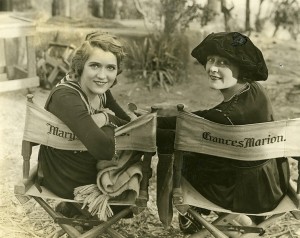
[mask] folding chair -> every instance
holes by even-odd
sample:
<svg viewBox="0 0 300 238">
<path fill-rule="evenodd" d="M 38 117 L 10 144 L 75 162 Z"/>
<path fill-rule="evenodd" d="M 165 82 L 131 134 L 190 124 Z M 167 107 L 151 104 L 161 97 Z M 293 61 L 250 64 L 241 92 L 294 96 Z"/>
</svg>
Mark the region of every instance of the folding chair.
<svg viewBox="0 0 300 238">
<path fill-rule="evenodd" d="M 181 174 L 183 155 L 186 152 L 190 152 L 206 154 L 233 159 L 246 160 L 251 161 L 281 157 L 300 156 L 300 118 L 287 120 L 245 125 L 223 125 L 211 122 L 194 114 L 184 111 L 183 105 L 178 105 L 178 115 L 176 124 L 175 153 L 173 189 L 173 203 L 180 215 L 185 215 L 187 212 L 205 228 L 189 237 L 204 237 L 210 233 L 215 237 L 219 238 L 234 237 L 255 237 L 264 233 L 265 229 L 273 223 L 281 216 L 288 212 L 292 213 L 294 217 L 300 219 L 299 213 L 300 201 L 300 183 L 299 174 L 300 168 L 299 157 L 294 157 L 298 162 L 298 181 L 296 182 L 290 180 L 288 193 L 274 210 L 268 212 L 257 214 L 243 214 L 246 215 L 265 216 L 268 218 L 258 224 L 252 224 L 246 227 L 236 219 L 241 213 L 232 212 L 217 205 L 208 200 L 197 191 L 192 186 Z M 203 208 L 214 212 L 219 216 L 215 221 L 209 222 L 201 215 L 196 212 L 191 206 Z M 235 147 L 225 142 L 225 140 L 236 141 L 242 141 L 246 143 L 243 147 Z M 207 135 L 211 135 L 214 138 L 219 138 L 210 140 Z M 261 138 L 268 138 L 263 142 L 258 140 Z"/>
<path fill-rule="evenodd" d="M 60 149 L 73 150 L 87 150 L 79 140 L 69 140 L 63 137 L 56 136 L 60 133 L 49 133 L 49 126 L 56 128 L 56 132 L 63 132 L 67 135 L 73 134 L 68 127 L 52 114 L 34 103 L 32 99 L 34 95 L 27 95 L 26 119 L 23 139 L 22 144 L 23 168 L 23 179 L 15 186 L 14 190 L 16 197 L 23 200 L 23 202 L 31 198 L 35 199 L 62 229 L 55 236 L 62 235 L 66 233 L 71 237 L 78 237 L 82 238 L 95 237 L 104 232 L 108 233 L 110 236 L 119 238 L 123 237 L 121 234 L 109 227 L 131 213 L 137 214 L 143 211 L 147 207 L 149 178 L 152 176 L 151 164 L 151 160 L 156 151 L 156 112 L 149 113 L 140 117 L 133 121 L 115 130 L 116 140 L 116 150 L 131 150 L 143 152 L 142 167 L 142 179 L 140 183 L 139 196 L 121 200 L 113 199 L 109 200 L 109 205 L 126 205 L 125 209 L 111 217 L 105 222 L 100 222 L 99 219 L 84 219 L 68 218 L 57 212 L 51 206 L 48 199 L 53 199 L 57 201 L 62 201 L 71 202 L 81 211 L 85 214 L 85 210 L 80 209 L 82 205 L 75 201 L 61 198 L 57 196 L 41 185 L 42 190 L 41 194 L 35 185 L 35 178 L 37 174 L 37 165 L 30 170 L 30 165 L 33 146 L 41 144 Z M 94 227 L 82 234 L 73 227 L 77 225 L 88 225 Z M 97 117 L 97 114 L 92 116 Z"/>
</svg>

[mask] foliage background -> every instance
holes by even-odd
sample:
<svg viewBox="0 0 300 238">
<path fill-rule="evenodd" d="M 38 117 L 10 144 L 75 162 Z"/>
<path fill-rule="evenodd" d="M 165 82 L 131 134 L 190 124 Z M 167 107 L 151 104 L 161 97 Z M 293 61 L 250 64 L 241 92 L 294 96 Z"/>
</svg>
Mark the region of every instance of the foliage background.
<svg viewBox="0 0 300 238">
<path fill-rule="evenodd" d="M 26 94 L 30 91 L 35 95 L 35 100 L 38 104 L 43 105 L 50 91 L 40 88 L 31 88 L 0 94 L 0 145 L 0 180 L 0 237 L 25 237 L 47 237 L 58 228 L 36 203 L 30 201 L 23 205 L 14 197 L 13 186 L 21 177 L 22 168 L 21 147 L 21 141 L 24 124 Z M 183 103 L 187 105 L 190 110 L 209 108 L 222 100 L 221 95 L 208 87 L 203 69 L 190 55 L 190 51 L 210 32 L 224 29 L 223 15 L 217 21 L 202 27 L 197 21 L 191 23 L 185 32 L 185 37 L 189 40 L 183 45 L 179 45 L 180 56 L 185 55 L 185 80 L 180 80 L 180 76 L 176 76 L 176 84 L 168 86 L 168 91 L 163 88 L 155 86 L 150 92 L 146 80 L 136 80 L 130 70 L 126 70 L 119 76 L 118 83 L 112 90 L 114 95 L 125 109 L 128 102 L 135 102 L 140 108 L 148 109 L 152 105 L 157 104 L 174 109 L 176 104 Z M 278 119 L 295 118 L 300 116 L 299 99 L 300 101 L 299 42 L 292 38 L 288 30 L 280 27 L 275 37 L 272 37 L 275 27 L 271 22 L 266 22 L 262 32 L 252 31 L 250 37 L 262 50 L 269 69 L 269 78 L 263 84 L 267 90 L 273 103 L 275 113 Z M 81 12 L 86 18 L 58 16 L 49 18 L 49 12 L 41 10 L 45 5 L 51 6 L 51 1 L 44 0 L 42 5 L 37 3 L 40 1 L 27 1 L 23 2 L 29 10 L 19 13 L 37 20 L 36 50 L 38 54 L 46 49 L 49 41 L 66 42 L 78 45 L 85 35 L 96 28 L 114 33 L 123 38 L 128 47 L 135 41 L 143 43 L 149 32 L 140 16 L 136 13 L 138 20 L 129 19 L 115 20 L 110 21 L 88 15 L 88 9 Z M 149 209 L 135 218 L 121 221 L 116 228 L 129 237 L 184 237 L 177 226 L 176 214 L 170 229 L 164 229 L 158 219 L 155 205 L 155 167 L 158 157 L 154 157 L 152 164 L 154 175 L 151 179 Z M 269 228 L 264 237 L 299 237 L 300 223 L 291 216 L 287 215 Z M 239 19 L 244 16 L 244 10 L 237 10 L 238 6 L 244 6 L 240 0 L 233 10 Z M 291 163 L 292 177 L 295 177 L 297 163 Z M 267 13 L 271 8 L 270 4 L 263 7 Z M 242 27 L 244 21 L 238 20 Z M 255 12 L 252 7 L 254 17 Z M 254 23 L 252 18 L 252 28 Z"/>
</svg>

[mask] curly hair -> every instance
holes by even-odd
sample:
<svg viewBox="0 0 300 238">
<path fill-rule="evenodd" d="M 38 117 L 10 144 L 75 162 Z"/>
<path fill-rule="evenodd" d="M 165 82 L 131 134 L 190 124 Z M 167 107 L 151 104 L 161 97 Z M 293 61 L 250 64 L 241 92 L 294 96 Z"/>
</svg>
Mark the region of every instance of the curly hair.
<svg viewBox="0 0 300 238">
<path fill-rule="evenodd" d="M 77 50 L 76 50 L 71 62 L 70 69 L 70 73 L 74 79 L 78 81 L 83 71 L 84 66 L 86 62 L 90 56 L 92 52 L 93 48 L 99 48 L 105 51 L 113 53 L 116 57 L 118 70 L 117 75 L 118 75 L 122 72 L 121 65 L 122 67 L 122 62 L 126 54 L 124 50 L 124 47 L 117 37 L 108 33 L 98 32 L 94 32 L 87 34 L 85 40 Z"/>
</svg>

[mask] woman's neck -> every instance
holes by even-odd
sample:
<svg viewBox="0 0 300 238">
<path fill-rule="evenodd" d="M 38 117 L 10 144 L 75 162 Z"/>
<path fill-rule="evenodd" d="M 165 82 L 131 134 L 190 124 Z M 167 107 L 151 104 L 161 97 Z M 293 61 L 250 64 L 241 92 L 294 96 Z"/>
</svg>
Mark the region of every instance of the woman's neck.
<svg viewBox="0 0 300 238">
<path fill-rule="evenodd" d="M 225 102 L 231 100 L 234 96 L 238 94 L 244 90 L 248 84 L 249 83 L 244 82 L 242 83 L 238 83 L 235 85 L 229 88 L 223 89 L 220 90 L 224 98 L 224 100 Z"/>
<path fill-rule="evenodd" d="M 82 87 L 82 86 L 79 81 L 79 84 L 82 90 L 86 95 L 88 99 L 88 101 L 91 107 L 96 108 L 98 108 L 100 102 L 99 95 L 97 94 L 95 94 L 91 92 L 86 88 Z"/>
</svg>

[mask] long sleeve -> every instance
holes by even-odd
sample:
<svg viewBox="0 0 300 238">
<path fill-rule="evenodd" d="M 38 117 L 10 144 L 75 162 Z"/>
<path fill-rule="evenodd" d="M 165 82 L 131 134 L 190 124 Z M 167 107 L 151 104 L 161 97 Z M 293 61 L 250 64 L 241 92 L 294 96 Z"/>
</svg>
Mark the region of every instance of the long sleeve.
<svg viewBox="0 0 300 238">
<path fill-rule="evenodd" d="M 231 123 L 231 122 L 227 116 L 221 111 L 213 108 L 213 109 L 206 110 L 200 111 L 196 111 L 192 113 L 198 116 L 202 117 L 210 121 L 221 124 L 230 125 Z"/>
<path fill-rule="evenodd" d="M 175 130 L 176 126 L 176 116 L 171 116 L 169 117 L 158 117 L 157 120 L 157 127 L 161 129 L 168 129 Z"/>
<path fill-rule="evenodd" d="M 226 124 L 230 125 L 231 123 L 229 119 L 220 111 L 215 109 L 212 109 L 208 110 L 191 112 L 194 113 L 196 115 L 204 118 L 211 121 L 222 124 Z M 163 129 L 167 129 L 174 130 L 176 127 L 176 116 L 172 116 L 170 117 L 158 117 L 158 122 L 157 120 L 158 126 L 158 128 Z"/>
<path fill-rule="evenodd" d="M 66 124 L 74 133 L 78 138 L 86 147 L 88 151 L 95 159 L 100 160 L 108 160 L 112 158 L 114 154 L 114 132 L 113 128 L 109 127 L 105 127 L 99 128 L 93 120 L 89 114 L 87 109 L 85 105 L 76 91 L 68 88 L 62 88 L 64 89 L 59 89 L 54 92 L 48 105 L 48 110 L 56 116 Z"/>
<path fill-rule="evenodd" d="M 127 114 L 120 106 L 116 101 L 113 96 L 109 89 L 106 93 L 107 98 L 107 102 L 106 105 L 110 110 L 114 112 L 117 117 L 128 122 L 131 120 L 129 116 Z"/>
</svg>

